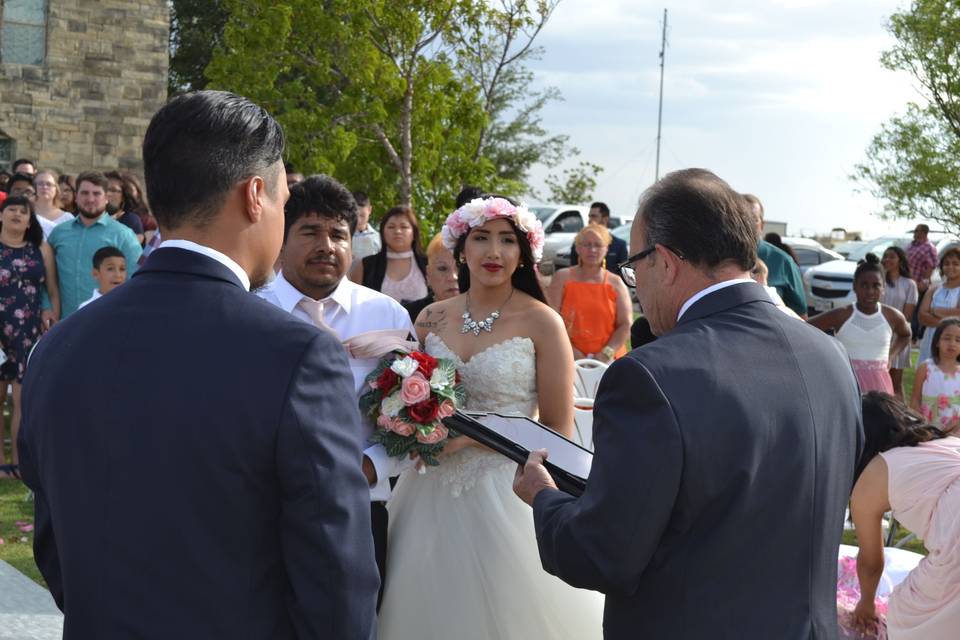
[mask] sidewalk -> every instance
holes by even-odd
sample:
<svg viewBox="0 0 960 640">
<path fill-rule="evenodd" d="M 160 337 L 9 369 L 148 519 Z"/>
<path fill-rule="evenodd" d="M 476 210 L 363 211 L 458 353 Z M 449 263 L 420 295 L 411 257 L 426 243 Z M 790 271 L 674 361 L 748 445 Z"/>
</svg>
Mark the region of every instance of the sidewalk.
<svg viewBox="0 0 960 640">
<path fill-rule="evenodd" d="M 38 585 L 5 562 L 0 561 L 0 640 L 57 640 L 62 637 L 63 617 L 47 590 Z"/>
</svg>

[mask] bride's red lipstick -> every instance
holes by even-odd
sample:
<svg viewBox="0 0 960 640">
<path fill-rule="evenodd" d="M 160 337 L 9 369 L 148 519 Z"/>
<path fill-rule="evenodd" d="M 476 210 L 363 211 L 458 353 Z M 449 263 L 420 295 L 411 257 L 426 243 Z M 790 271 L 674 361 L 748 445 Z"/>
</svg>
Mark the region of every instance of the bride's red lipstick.
<svg viewBox="0 0 960 640">
<path fill-rule="evenodd" d="M 481 267 L 490 272 L 496 272 L 502 270 L 503 266 L 498 264 L 492 263 L 484 263 Z"/>
</svg>

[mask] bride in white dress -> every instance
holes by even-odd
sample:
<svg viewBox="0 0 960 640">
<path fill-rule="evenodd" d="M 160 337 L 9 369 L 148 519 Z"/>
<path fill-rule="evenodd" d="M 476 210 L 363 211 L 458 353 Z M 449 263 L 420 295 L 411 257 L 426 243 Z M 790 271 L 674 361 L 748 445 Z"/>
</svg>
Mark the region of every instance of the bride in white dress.
<svg viewBox="0 0 960 640">
<path fill-rule="evenodd" d="M 602 638 L 603 597 L 599 593 L 574 589 L 542 570 L 530 509 L 511 490 L 517 464 L 463 436 L 448 443 L 438 467 L 429 467 L 423 476 L 412 469 L 401 476 L 389 505 L 390 521 L 388 540 L 389 563 L 379 626 L 379 640 L 527 640 L 534 638 L 589 640 Z M 454 359 L 467 389 L 467 409 L 522 413 L 535 418 L 569 437 L 573 429 L 573 379 L 572 352 L 560 317 L 546 305 L 533 266 L 542 251 L 543 228 L 532 214 L 500 197 L 473 201 L 450 216 L 443 229 L 445 244 L 453 249 L 467 293 L 426 307 L 416 323 L 419 336 L 431 356 Z"/>
</svg>

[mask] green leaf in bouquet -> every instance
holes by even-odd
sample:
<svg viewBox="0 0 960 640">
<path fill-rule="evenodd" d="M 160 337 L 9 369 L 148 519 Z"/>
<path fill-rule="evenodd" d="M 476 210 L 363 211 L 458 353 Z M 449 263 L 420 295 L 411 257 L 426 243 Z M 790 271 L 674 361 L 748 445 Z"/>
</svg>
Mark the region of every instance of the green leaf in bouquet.
<svg viewBox="0 0 960 640">
<path fill-rule="evenodd" d="M 417 448 L 418 454 L 427 466 L 435 466 L 439 465 L 439 461 L 437 457 L 442 450 L 445 444 L 445 441 L 434 444 L 420 444 Z"/>
<path fill-rule="evenodd" d="M 401 436 L 395 433 L 381 429 L 378 429 L 370 438 L 371 442 L 383 445 L 387 453 L 391 457 L 403 457 L 413 450 L 418 443 L 414 436 Z"/>
<path fill-rule="evenodd" d="M 466 405 L 467 399 L 467 395 L 465 385 L 461 383 L 455 386 L 454 389 L 455 398 L 454 399 L 455 404 L 458 409 L 463 409 Z"/>
<path fill-rule="evenodd" d="M 374 412 L 379 409 L 381 403 L 382 395 L 379 389 L 373 389 L 371 388 L 359 398 L 359 407 L 362 414 L 374 417 Z"/>
<path fill-rule="evenodd" d="M 441 370 L 446 378 L 449 386 L 455 385 L 456 369 L 455 363 L 450 359 L 439 359 L 438 362 L 437 368 Z"/>
</svg>

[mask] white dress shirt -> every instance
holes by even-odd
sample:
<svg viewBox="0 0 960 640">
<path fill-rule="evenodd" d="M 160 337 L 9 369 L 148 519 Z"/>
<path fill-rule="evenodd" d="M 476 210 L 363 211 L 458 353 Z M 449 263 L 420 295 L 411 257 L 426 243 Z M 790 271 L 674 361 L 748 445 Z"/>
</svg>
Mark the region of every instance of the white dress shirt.
<svg viewBox="0 0 960 640">
<path fill-rule="evenodd" d="M 747 283 L 754 283 L 755 281 L 749 278 L 738 278 L 720 282 L 712 285 L 700 291 L 689 298 L 682 306 L 678 314 L 677 320 L 678 322 L 685 312 L 696 302 L 702 298 L 714 292 L 733 285 Z"/>
<path fill-rule="evenodd" d="M 408 313 L 400 304 L 388 296 L 343 278 L 333 293 L 319 302 L 323 304 L 322 314 L 324 322 L 336 335 L 341 342 L 370 331 L 397 329 L 407 330 L 412 336 L 416 334 Z M 397 475 L 412 464 L 408 459 L 399 459 L 388 456 L 383 446 L 378 444 L 369 447 L 363 452 L 369 458 L 377 472 L 377 484 L 372 486 L 370 492 L 372 501 L 385 501 L 391 496 L 389 477 Z M 316 324 L 299 303 L 305 296 L 284 278 L 282 271 L 273 282 L 256 293 L 263 299 L 306 322 Z M 380 358 L 355 359 L 348 358 L 354 379 L 357 401 L 364 390 L 365 379 L 378 365 Z M 365 437 L 369 437 L 374 431 L 374 426 L 367 416 L 361 415 L 361 422 Z"/>
<path fill-rule="evenodd" d="M 88 305 L 103 296 L 98 289 L 94 289 L 94 290 L 90 298 L 83 302 L 78 306 L 78 310 Z"/>
<path fill-rule="evenodd" d="M 177 248 L 195 252 L 208 257 L 222 264 L 231 270 L 237 277 L 243 285 L 245 289 L 249 291 L 250 287 L 250 279 L 246 272 L 232 259 L 229 256 L 209 247 L 191 241 L 180 239 L 174 239 L 170 240 L 165 240 L 156 248 Z"/>
</svg>

